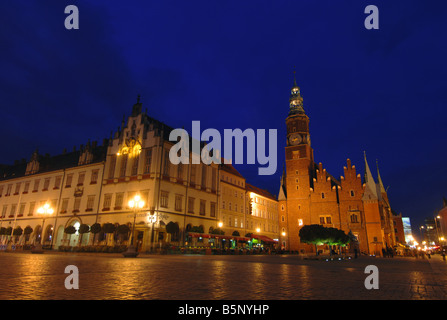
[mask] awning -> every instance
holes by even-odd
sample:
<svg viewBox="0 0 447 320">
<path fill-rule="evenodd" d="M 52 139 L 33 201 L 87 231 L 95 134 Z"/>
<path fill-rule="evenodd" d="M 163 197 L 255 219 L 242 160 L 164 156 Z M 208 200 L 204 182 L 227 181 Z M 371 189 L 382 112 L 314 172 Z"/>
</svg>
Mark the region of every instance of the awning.
<svg viewBox="0 0 447 320">
<path fill-rule="evenodd" d="M 192 232 L 188 232 L 188 235 L 194 238 L 200 238 L 198 237 L 207 238 L 212 238 L 223 239 L 241 241 L 248 241 L 251 239 L 250 238 L 238 236 L 231 236 L 225 235 L 211 234 Z"/>
<path fill-rule="evenodd" d="M 205 238 L 209 238 L 212 236 L 209 234 L 202 233 L 188 232 L 188 235 L 195 238 L 199 238 L 200 237 Z"/>
<path fill-rule="evenodd" d="M 269 243 L 274 244 L 279 242 L 276 240 L 274 240 L 266 236 L 262 235 L 253 235 L 252 233 L 252 238 L 260 240 L 266 243 Z"/>
</svg>

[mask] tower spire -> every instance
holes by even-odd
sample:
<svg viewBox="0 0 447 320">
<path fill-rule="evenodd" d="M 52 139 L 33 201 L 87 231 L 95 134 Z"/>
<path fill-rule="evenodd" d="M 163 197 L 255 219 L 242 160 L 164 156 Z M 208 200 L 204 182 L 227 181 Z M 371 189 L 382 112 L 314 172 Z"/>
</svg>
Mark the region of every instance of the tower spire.
<svg viewBox="0 0 447 320">
<path fill-rule="evenodd" d="M 291 90 L 291 94 L 289 100 L 289 117 L 290 115 L 299 114 L 305 114 L 303 107 L 303 99 L 300 94 L 300 89 L 297 84 L 296 79 L 296 75 L 295 77 L 296 72 L 294 70 L 293 74 L 294 82 L 293 86 Z"/>
<path fill-rule="evenodd" d="M 365 170 L 365 174 L 364 178 L 365 178 L 366 189 L 364 195 L 365 199 L 367 196 L 370 200 L 372 196 L 373 198 L 378 199 L 376 183 L 375 182 L 368 164 L 366 156 L 366 152 L 364 151 Z"/>
<path fill-rule="evenodd" d="M 386 190 L 385 189 L 380 175 L 378 163 L 378 159 L 376 159 L 377 173 L 378 178 L 378 182 L 381 194 L 382 193 L 386 193 Z"/>
</svg>

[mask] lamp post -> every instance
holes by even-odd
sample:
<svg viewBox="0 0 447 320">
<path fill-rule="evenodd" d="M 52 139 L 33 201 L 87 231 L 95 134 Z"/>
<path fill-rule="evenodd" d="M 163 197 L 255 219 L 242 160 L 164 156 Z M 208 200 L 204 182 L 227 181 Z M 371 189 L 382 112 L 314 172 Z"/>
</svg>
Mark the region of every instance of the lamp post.
<svg viewBox="0 0 447 320">
<path fill-rule="evenodd" d="M 419 227 L 421 239 L 421 244 L 424 240 L 423 233 L 422 234 L 422 229 L 424 229 L 424 226 L 421 226 Z"/>
<path fill-rule="evenodd" d="M 136 216 L 138 209 L 140 209 L 144 207 L 145 203 L 141 198 L 139 195 L 135 195 L 133 199 L 131 199 L 128 203 L 129 208 L 133 209 L 134 213 L 134 219 L 132 227 L 131 236 L 131 243 L 123 254 L 124 257 L 135 257 L 139 254 L 138 253 L 134 245 L 134 235 Z"/>
<path fill-rule="evenodd" d="M 31 251 L 31 253 L 42 253 L 44 252 L 42 246 L 42 240 L 45 230 L 44 232 L 44 227 L 46 216 L 54 213 L 54 209 L 50 207 L 50 206 L 47 202 L 45 205 L 39 208 L 38 207 L 37 213 L 43 216 L 42 229 L 39 241 L 36 245 Z"/>
</svg>

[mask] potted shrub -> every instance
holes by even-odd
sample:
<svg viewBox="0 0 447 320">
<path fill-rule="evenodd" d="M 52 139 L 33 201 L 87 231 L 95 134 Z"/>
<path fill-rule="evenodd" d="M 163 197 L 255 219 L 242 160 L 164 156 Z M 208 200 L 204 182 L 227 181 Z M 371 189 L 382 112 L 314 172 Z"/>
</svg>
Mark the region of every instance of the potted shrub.
<svg viewBox="0 0 447 320">
<path fill-rule="evenodd" d="M 79 232 L 81 236 L 79 242 L 79 246 L 83 245 L 82 244 L 83 235 L 90 232 L 90 226 L 86 224 L 81 224 L 78 231 Z"/>
<path fill-rule="evenodd" d="M 68 243 L 70 248 L 71 239 L 71 235 L 75 233 L 76 232 L 76 228 L 73 226 L 68 226 L 64 229 L 64 233 L 69 234 L 69 241 Z"/>
<path fill-rule="evenodd" d="M 95 245 L 96 235 L 101 232 L 101 228 L 102 229 L 100 224 L 98 223 L 94 223 L 90 228 L 90 232 L 94 234 L 93 245 Z"/>
</svg>

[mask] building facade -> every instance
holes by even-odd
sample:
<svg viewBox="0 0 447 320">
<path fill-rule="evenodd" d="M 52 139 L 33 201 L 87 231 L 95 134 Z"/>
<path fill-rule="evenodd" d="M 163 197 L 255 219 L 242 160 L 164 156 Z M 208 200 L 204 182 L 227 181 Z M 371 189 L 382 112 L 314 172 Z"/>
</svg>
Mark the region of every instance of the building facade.
<svg viewBox="0 0 447 320">
<path fill-rule="evenodd" d="M 170 242 L 183 247 L 197 242 L 190 235 L 196 233 L 209 238 L 214 230 L 220 228 L 226 233 L 220 236 L 229 242 L 236 235 L 245 236 L 259 226 L 257 234 L 266 237 L 264 242 L 278 237 L 277 215 L 273 212 L 277 206 L 276 198 L 255 187 L 248 187 L 244 177 L 230 165 L 208 164 L 192 164 L 190 152 L 188 164 L 172 164 L 168 154 L 175 142 L 169 141 L 169 134 L 173 129 L 143 112 L 139 97 L 129 117 L 123 120 L 120 127 L 100 146 L 95 142 L 83 146 L 78 150 L 51 157 L 39 155 L 38 151 L 34 152 L 28 162 L 24 161 L 13 165 L 0 167 L 0 206 L 2 213 L 0 224 L 0 241 L 4 248 L 7 244 L 30 245 L 41 242 L 44 246 L 57 249 L 61 246 L 106 245 L 128 245 L 131 240 L 139 251 L 152 251 Z M 248 210 L 247 201 L 251 197 L 262 199 L 264 209 L 255 209 L 255 215 Z M 97 233 L 81 232 L 83 224 L 90 227 L 96 224 L 104 227 Z M 130 207 L 129 203 L 138 194 L 142 205 L 136 208 Z M 120 226 L 127 226 L 130 232 L 122 234 L 117 232 Z M 75 227 L 76 232 L 72 234 L 66 231 L 69 226 Z M 52 212 L 41 212 L 46 203 Z M 175 227 L 168 231 L 167 224 Z M 214 245 L 218 242 L 209 241 Z"/>
<path fill-rule="evenodd" d="M 289 102 L 289 112 L 285 121 L 287 131 L 285 151 L 285 170 L 282 177 L 278 196 L 279 210 L 280 243 L 286 250 L 305 252 L 312 252 L 315 247 L 301 242 L 299 236 L 299 230 L 306 225 L 319 224 L 324 226 L 337 228 L 353 235 L 357 240 L 360 251 L 369 254 L 381 255 L 383 248 L 396 246 L 392 214 L 387 194 L 377 169 L 377 184 L 371 172 L 365 154 L 365 171 L 363 179 L 349 159 L 344 169 L 344 175 L 337 179 L 327 172 L 321 163 L 316 164 L 311 143 L 309 125 L 310 121 L 304 110 L 300 89 L 295 82 L 291 90 Z"/>
</svg>

